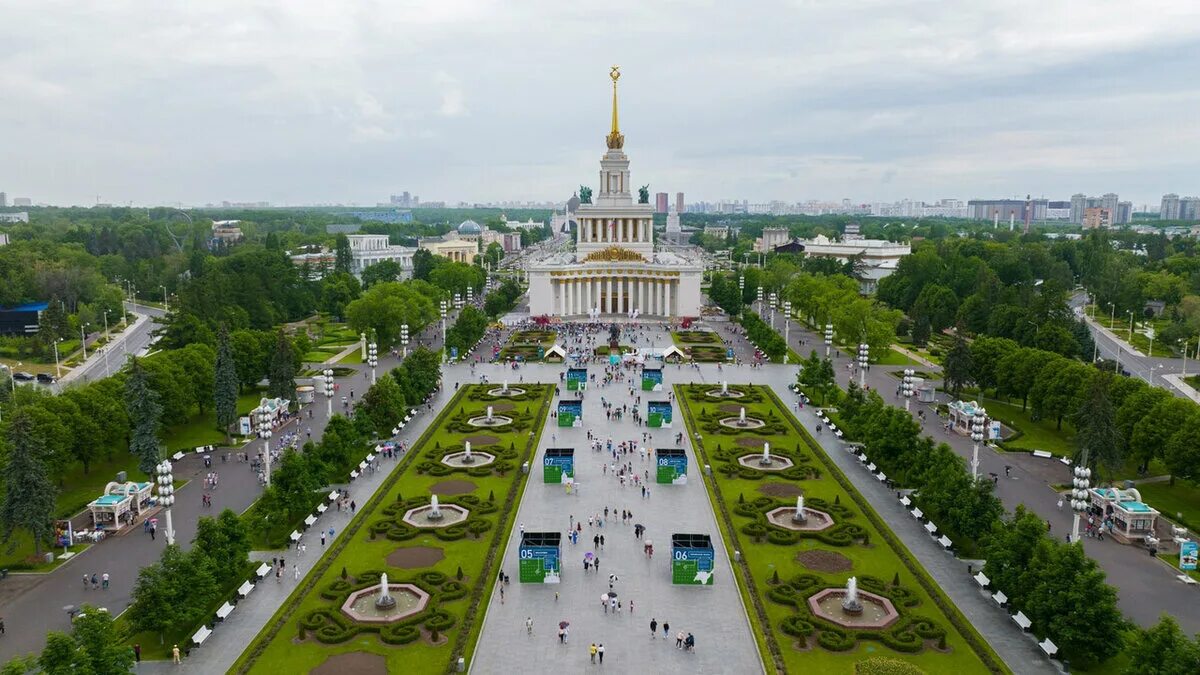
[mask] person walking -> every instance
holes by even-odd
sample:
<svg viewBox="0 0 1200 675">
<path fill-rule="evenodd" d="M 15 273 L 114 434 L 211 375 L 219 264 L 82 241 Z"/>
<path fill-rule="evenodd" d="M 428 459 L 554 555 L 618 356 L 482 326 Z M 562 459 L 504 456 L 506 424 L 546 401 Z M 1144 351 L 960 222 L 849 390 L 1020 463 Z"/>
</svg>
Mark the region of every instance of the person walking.
<svg viewBox="0 0 1200 675">
<path fill-rule="evenodd" d="M 108 590 L 110 583 L 110 575 L 106 572 L 102 574 L 101 580 L 101 586 L 103 590 Z"/>
<path fill-rule="evenodd" d="M 682 650 L 683 647 L 684 633 L 681 631 L 676 634 L 676 641 L 677 649 Z"/>
<path fill-rule="evenodd" d="M 135 659 L 135 663 L 141 663 L 141 648 L 140 643 L 135 643 L 133 646 L 133 650 Z"/>
<path fill-rule="evenodd" d="M 533 621 L 531 616 L 527 616 L 525 624 L 526 625 L 527 635 L 532 635 L 533 625 Z"/>
<path fill-rule="evenodd" d="M 652 640 L 656 639 L 658 623 L 656 619 L 652 618 L 650 622 L 650 628 L 651 636 Z"/>
<path fill-rule="evenodd" d="M 669 639 L 669 623 L 665 621 L 662 624 L 664 632 L 664 639 Z"/>
<path fill-rule="evenodd" d="M 604 659 L 604 653 L 605 649 L 602 643 L 598 645 L 597 650 L 599 657 L 599 662 L 602 666 Z"/>
<path fill-rule="evenodd" d="M 594 664 L 596 662 L 596 658 L 598 650 L 597 644 L 594 642 L 590 644 L 589 648 L 590 662 Z"/>
<path fill-rule="evenodd" d="M 173 664 L 177 665 L 181 664 L 181 653 L 178 645 L 175 644 L 172 649 L 172 654 Z"/>
</svg>

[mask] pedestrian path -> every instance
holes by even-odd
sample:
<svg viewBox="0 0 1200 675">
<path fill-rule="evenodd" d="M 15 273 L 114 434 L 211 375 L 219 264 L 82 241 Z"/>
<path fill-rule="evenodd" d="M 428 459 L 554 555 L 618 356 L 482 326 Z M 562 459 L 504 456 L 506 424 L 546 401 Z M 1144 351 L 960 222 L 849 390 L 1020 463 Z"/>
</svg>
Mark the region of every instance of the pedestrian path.
<svg viewBox="0 0 1200 675">
<path fill-rule="evenodd" d="M 556 418 L 548 419 L 500 568 L 513 579 L 502 602 L 498 593 L 491 599 L 470 671 L 474 674 L 576 672 L 589 665 L 588 647 L 593 642 L 605 645 L 604 667 L 623 672 L 685 673 L 762 673 L 762 663 L 704 484 L 690 444 L 676 445 L 672 436 L 685 430 L 679 416 L 673 429 L 654 429 L 650 448 L 684 447 L 688 455 L 690 478 L 688 485 L 649 485 L 649 498 L 644 500 L 640 489 L 621 482 L 601 465 L 614 461 L 610 454 L 592 452 L 587 436 L 589 429 L 603 441 L 641 440 L 643 430 L 628 415 L 620 423 L 606 420 L 600 398 L 633 407 L 640 395 L 643 414 L 647 396 L 657 399 L 667 395 L 636 390 L 631 399 L 628 381 L 603 387 L 590 385 L 584 399 L 583 428 L 558 428 Z M 561 584 L 522 584 L 517 581 L 520 529 L 567 534 L 570 522 L 582 520 L 583 530 L 576 546 L 564 539 Z M 670 539 L 673 532 L 710 534 L 717 551 L 713 586 L 678 586 L 671 583 Z M 567 494 L 561 485 L 543 483 L 541 460 L 548 447 L 574 447 L 579 493 Z M 521 369 L 526 381 L 558 382 L 562 367 L 535 365 Z M 606 613 L 600 604 L 611 573 L 618 577 L 613 587 L 622 606 L 620 613 Z M 642 460 L 640 453 L 621 457 L 616 463 L 628 461 L 639 475 L 655 478 L 651 459 Z M 655 550 L 652 559 L 643 554 L 643 542 L 634 536 L 634 523 L 645 525 Z M 694 653 L 675 649 L 676 632 L 693 633 L 697 644 Z M 582 562 L 588 551 L 599 556 L 599 570 L 585 573 Z M 560 644 L 557 635 L 559 621 L 570 622 L 567 644 Z M 611 514 L 602 527 L 587 525 L 588 517 L 602 516 L 606 506 Z M 499 366 L 480 368 L 480 372 L 494 372 L 493 379 L 505 376 Z M 633 519 L 622 525 L 619 511 L 631 510 Z M 658 635 L 651 640 L 650 620 L 658 620 Z M 534 619 L 533 635 L 526 634 L 526 617 Z M 662 623 L 670 624 L 670 639 L 664 639 Z M 592 538 L 604 535 L 604 545 L 596 548 Z M 591 366 L 590 371 L 602 377 L 603 367 Z"/>
</svg>

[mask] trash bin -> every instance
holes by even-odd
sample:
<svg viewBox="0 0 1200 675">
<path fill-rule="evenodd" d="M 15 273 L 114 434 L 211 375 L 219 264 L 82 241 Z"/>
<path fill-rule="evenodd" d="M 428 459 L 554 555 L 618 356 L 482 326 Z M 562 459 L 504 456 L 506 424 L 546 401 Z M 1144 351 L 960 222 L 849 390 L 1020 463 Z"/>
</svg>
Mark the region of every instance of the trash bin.
<svg viewBox="0 0 1200 675">
<path fill-rule="evenodd" d="M 457 660 L 456 669 L 457 672 L 465 672 L 465 658 L 461 657 Z"/>
</svg>

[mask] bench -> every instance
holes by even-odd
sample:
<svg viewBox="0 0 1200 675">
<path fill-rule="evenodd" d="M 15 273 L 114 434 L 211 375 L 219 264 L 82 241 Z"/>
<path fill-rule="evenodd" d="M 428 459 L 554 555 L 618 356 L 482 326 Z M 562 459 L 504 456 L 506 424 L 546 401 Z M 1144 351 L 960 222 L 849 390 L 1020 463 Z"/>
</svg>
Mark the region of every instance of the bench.
<svg viewBox="0 0 1200 675">
<path fill-rule="evenodd" d="M 250 592 L 254 589 L 254 585 L 247 579 L 237 590 L 238 596 L 243 598 L 247 597 Z"/>
<path fill-rule="evenodd" d="M 1060 463 L 1065 464 L 1063 465 L 1069 466 L 1073 463 L 1072 462 L 1069 458 L 1065 457 L 1063 457 L 1059 459 Z"/>
<path fill-rule="evenodd" d="M 1034 450 L 1031 454 L 1035 457 L 1046 459 L 1050 459 L 1054 456 L 1048 451 L 1040 450 Z"/>
<path fill-rule="evenodd" d="M 1058 652 L 1058 648 L 1048 637 L 1037 645 L 1049 656 L 1052 657 Z"/>
<path fill-rule="evenodd" d="M 296 542 L 300 539 L 301 535 L 299 531 L 294 530 L 289 536 L 290 541 Z"/>
<path fill-rule="evenodd" d="M 175 461 L 180 461 L 185 456 L 184 452 L 180 451 L 178 451 L 172 455 L 172 459 Z"/>
<path fill-rule="evenodd" d="M 360 475 L 358 470 L 355 470 L 350 473 L 350 479 L 353 480 L 357 478 Z"/>
<path fill-rule="evenodd" d="M 1176 576 L 1180 581 L 1188 585 L 1194 585 L 1198 583 L 1196 579 L 1187 574 L 1181 574 Z"/>
<path fill-rule="evenodd" d="M 326 512 L 328 508 L 326 504 L 323 503 L 318 505 L 316 511 L 317 509 L 318 514 L 322 514 Z"/>
<path fill-rule="evenodd" d="M 1021 612 L 1019 612 L 1011 618 L 1023 631 L 1027 631 L 1031 625 L 1031 621 Z"/>
<path fill-rule="evenodd" d="M 338 498 L 339 494 L 339 492 L 335 490 L 330 493 L 326 498 L 330 501 L 334 501 Z"/>
<path fill-rule="evenodd" d="M 920 520 L 923 516 L 923 512 L 918 508 L 913 508 L 910 512 L 915 519 Z"/>
<path fill-rule="evenodd" d="M 926 522 L 924 526 L 928 533 L 932 535 L 936 533 L 937 527 L 934 523 L 930 522 Z"/>
<path fill-rule="evenodd" d="M 901 497 L 899 501 L 903 506 L 907 507 L 911 505 L 911 501 L 907 495 L 902 497 Z"/>
<path fill-rule="evenodd" d="M 310 514 L 310 515 L 305 518 L 304 522 L 305 526 L 311 527 L 316 521 L 316 516 Z"/>
<path fill-rule="evenodd" d="M 257 578 L 262 579 L 270 572 L 271 566 L 264 562 L 256 569 L 255 573 Z"/>
<path fill-rule="evenodd" d="M 1007 603 L 1008 599 L 1006 595 L 1002 591 L 998 591 L 991 596 L 998 606 L 1002 607 Z"/>
<path fill-rule="evenodd" d="M 884 472 L 879 472 L 876 476 L 877 480 L 881 482 L 886 482 L 887 479 L 886 474 L 882 473 Z"/>
<path fill-rule="evenodd" d="M 981 571 L 973 577 L 981 588 L 986 588 L 990 583 L 990 579 Z"/>
<path fill-rule="evenodd" d="M 943 535 L 938 539 L 938 543 L 943 546 L 944 549 L 949 550 L 953 545 L 951 541 L 947 536 Z"/>
<path fill-rule="evenodd" d="M 876 471 L 877 467 L 874 463 L 871 463 L 867 465 L 868 470 L 872 472 L 872 473 Z"/>
<path fill-rule="evenodd" d="M 200 646 L 205 642 L 212 633 L 212 630 L 206 626 L 202 626 L 192 637 L 192 641 L 195 645 Z"/>
<path fill-rule="evenodd" d="M 233 612 L 235 606 L 226 601 L 216 612 L 217 619 L 223 621 Z"/>
</svg>

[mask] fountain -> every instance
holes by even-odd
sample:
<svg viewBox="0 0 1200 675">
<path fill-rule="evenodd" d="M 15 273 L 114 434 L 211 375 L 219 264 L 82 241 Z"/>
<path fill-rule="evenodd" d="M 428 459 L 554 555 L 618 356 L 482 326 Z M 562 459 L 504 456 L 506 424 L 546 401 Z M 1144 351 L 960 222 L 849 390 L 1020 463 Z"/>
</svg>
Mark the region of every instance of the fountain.
<svg viewBox="0 0 1200 675">
<path fill-rule="evenodd" d="M 509 390 L 508 381 L 504 379 L 502 386 L 501 392 L 504 394 L 507 394 Z"/>
<path fill-rule="evenodd" d="M 721 394 L 723 396 L 728 396 L 728 382 L 724 380 L 722 381 Z"/>
<path fill-rule="evenodd" d="M 470 425 L 478 427 L 497 427 L 513 423 L 513 418 L 507 416 L 495 414 L 493 406 L 486 406 L 485 415 L 481 416 L 471 417 L 467 421 Z M 497 389 L 491 392 L 503 391 Z M 517 390 L 510 390 L 514 392 Z"/>
<path fill-rule="evenodd" d="M 805 512 L 803 495 L 799 495 L 797 498 L 795 513 L 793 516 L 793 521 L 797 523 L 805 523 L 807 520 L 807 516 Z"/>
<path fill-rule="evenodd" d="M 454 504 L 440 505 L 437 494 L 431 495 L 429 504 L 415 507 L 407 510 L 401 520 L 414 527 L 421 528 L 444 528 L 464 522 L 468 519 L 470 512 L 467 508 Z"/>
<path fill-rule="evenodd" d="M 863 606 L 858 597 L 857 581 L 856 577 L 850 577 L 847 583 L 845 594 L 841 602 L 842 611 L 849 616 L 860 616 L 863 612 Z"/>
<path fill-rule="evenodd" d="M 492 424 L 494 419 L 493 410 L 493 406 L 487 406 L 486 411 L 486 421 L 490 424 Z"/>
<path fill-rule="evenodd" d="M 508 381 L 504 380 L 501 386 L 497 388 L 489 389 L 488 394 L 492 396 L 513 397 L 519 396 L 524 394 L 527 390 L 520 388 L 510 387 Z"/>
<path fill-rule="evenodd" d="M 708 396 L 716 398 L 739 398 L 743 396 L 743 392 L 737 391 L 736 390 L 732 391 L 729 389 L 727 381 L 722 381 L 720 389 L 714 389 L 707 392 Z"/>
<path fill-rule="evenodd" d="M 431 495 L 431 501 L 429 509 L 425 517 L 430 521 L 443 519 L 443 515 L 439 506 L 437 494 Z"/>
<path fill-rule="evenodd" d="M 746 412 L 743 406 L 740 410 L 739 415 L 738 426 L 745 427 L 746 425 Z"/>
<path fill-rule="evenodd" d="M 772 462 L 770 454 L 770 447 L 768 442 L 764 442 L 763 447 L 763 453 L 759 463 L 763 466 L 770 466 Z M 743 413 L 744 415 L 744 408 Z"/>
<path fill-rule="evenodd" d="M 470 441 L 464 441 L 464 452 L 461 458 L 461 462 L 464 464 L 471 464 L 474 462 L 474 458 L 472 457 L 471 446 Z"/>
<path fill-rule="evenodd" d="M 456 452 L 448 454 L 442 457 L 441 462 L 448 466 L 458 468 L 466 468 L 480 466 L 485 466 L 495 461 L 495 455 L 485 452 L 477 452 L 472 450 L 471 441 L 464 441 L 464 448 L 462 452 Z"/>
<path fill-rule="evenodd" d="M 389 592 L 388 578 L 386 573 L 382 573 L 380 583 L 378 595 L 375 600 L 375 607 L 380 610 L 384 610 L 394 608 L 397 604 L 395 599 Z"/>
</svg>

